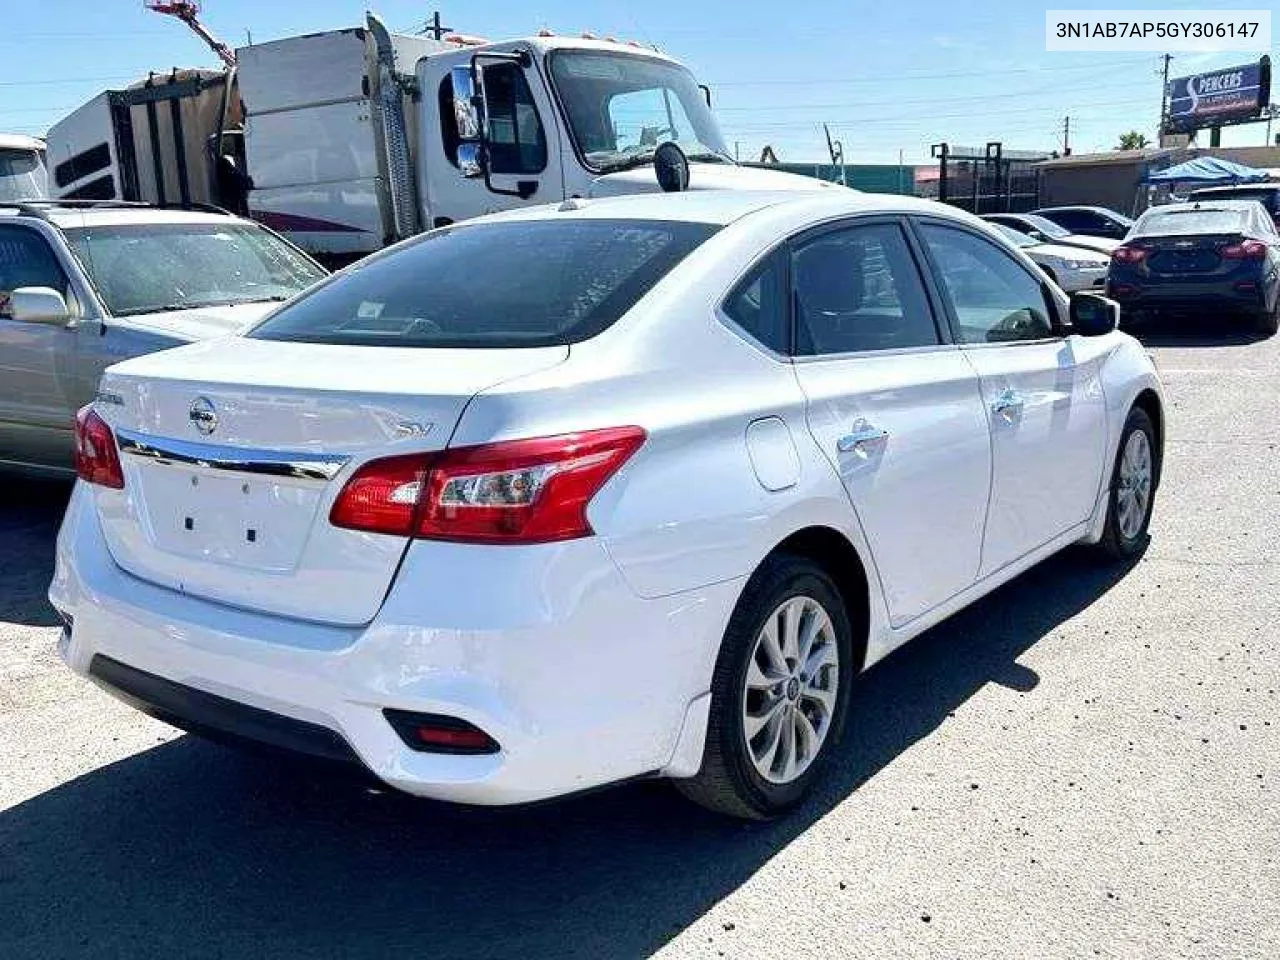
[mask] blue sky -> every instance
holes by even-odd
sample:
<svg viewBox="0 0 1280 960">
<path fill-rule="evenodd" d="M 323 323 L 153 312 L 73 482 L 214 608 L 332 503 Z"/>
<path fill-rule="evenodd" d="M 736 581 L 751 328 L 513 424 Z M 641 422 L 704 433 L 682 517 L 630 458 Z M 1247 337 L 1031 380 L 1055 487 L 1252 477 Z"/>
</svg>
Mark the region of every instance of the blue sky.
<svg viewBox="0 0 1280 960">
<path fill-rule="evenodd" d="M 496 39 L 529 34 L 544 26 L 565 33 L 587 30 L 641 40 L 680 58 L 713 89 L 716 108 L 730 144 L 738 143 L 743 160 L 756 157 L 767 142 L 783 160 L 820 160 L 826 152 L 820 124 L 828 122 L 850 162 L 926 161 L 932 141 L 974 146 L 998 139 L 1011 149 L 1060 147 L 1063 117 L 1071 116 L 1072 147 L 1078 153 L 1113 147 L 1121 132 L 1137 128 L 1153 138 L 1160 97 L 1158 54 L 1045 52 L 1044 9 L 1120 6 L 1067 0 L 1041 5 L 1012 0 L 976 4 L 944 0 L 917 0 L 909 4 L 813 0 L 799 4 L 747 0 L 647 5 L 623 0 L 487 0 L 483 3 L 440 0 L 439 6 L 448 26 Z M 210 51 L 179 22 L 144 11 L 141 0 L 6 0 L 0 44 L 0 131 L 38 133 L 101 89 L 125 84 L 152 69 L 217 64 Z M 361 23 L 365 4 L 348 0 L 205 0 L 203 20 L 231 46 L 243 45 L 249 29 L 255 41 Z M 433 3 L 381 0 L 374 7 L 395 30 L 412 31 L 436 8 Z M 1176 55 L 1174 76 L 1248 61 L 1253 54 Z M 1265 127 L 1254 125 L 1225 130 L 1225 144 L 1262 144 Z M 1222 8 L 1220 3 L 1128 0 L 1129 9 Z M 1231 5 L 1254 9 L 1268 6 L 1254 0 Z"/>
</svg>

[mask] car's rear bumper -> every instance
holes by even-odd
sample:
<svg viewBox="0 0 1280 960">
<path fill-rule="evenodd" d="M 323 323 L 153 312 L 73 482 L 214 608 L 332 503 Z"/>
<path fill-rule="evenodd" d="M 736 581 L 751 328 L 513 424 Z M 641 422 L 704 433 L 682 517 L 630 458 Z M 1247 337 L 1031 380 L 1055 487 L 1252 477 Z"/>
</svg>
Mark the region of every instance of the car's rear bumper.
<svg viewBox="0 0 1280 960">
<path fill-rule="evenodd" d="M 665 770 L 671 763 L 692 705 L 704 701 L 719 639 L 742 584 L 739 580 L 662 599 L 642 600 L 626 584 L 601 544 L 591 539 L 535 548 L 461 548 L 431 543 L 413 544 L 382 610 L 368 626 L 352 628 L 315 624 L 211 603 L 139 580 L 116 566 L 108 551 L 90 498 L 79 484 L 64 519 L 50 599 L 70 622 L 61 650 L 68 664 L 149 713 L 197 732 L 244 738 L 331 759 L 355 759 L 381 780 L 407 792 L 461 802 L 497 804 L 538 800 Z M 446 716 L 473 724 L 498 742 L 499 751 L 475 756 L 425 752 L 408 747 L 382 713 L 387 709 Z"/>
<path fill-rule="evenodd" d="M 1189 280 L 1173 282 L 1152 282 L 1124 277 L 1111 276 L 1107 283 L 1107 295 L 1129 310 L 1214 310 L 1245 313 L 1256 313 L 1266 308 L 1265 292 L 1261 285 L 1247 290 L 1237 288 L 1237 280 Z"/>
</svg>

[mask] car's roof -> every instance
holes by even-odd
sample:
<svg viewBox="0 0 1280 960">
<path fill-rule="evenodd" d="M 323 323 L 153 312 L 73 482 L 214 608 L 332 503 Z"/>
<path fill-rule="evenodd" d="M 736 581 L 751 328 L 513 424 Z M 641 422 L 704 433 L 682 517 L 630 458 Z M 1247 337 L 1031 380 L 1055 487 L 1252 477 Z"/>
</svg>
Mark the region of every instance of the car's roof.
<svg viewBox="0 0 1280 960">
<path fill-rule="evenodd" d="M 46 149 L 44 141 L 30 136 L 0 133 L 0 149 L 9 149 L 42 151 Z"/>
<path fill-rule="evenodd" d="M 145 206 L 108 205 L 85 207 L 59 205 L 56 201 L 30 201 L 21 205 L 0 203 L 0 216 L 37 216 L 61 228 L 134 224 L 162 224 L 247 222 L 230 214 L 173 208 Z"/>
<path fill-rule="evenodd" d="M 957 209 L 931 201 L 901 195 L 862 193 L 849 190 L 796 191 L 695 190 L 677 193 L 658 193 L 569 201 L 493 214 L 472 222 L 486 222 L 559 218 L 660 220 L 703 223 L 723 226 L 763 209 L 784 206 L 799 210 L 810 206 L 814 213 L 911 212 L 958 213 Z"/>
<path fill-rule="evenodd" d="M 1256 182 L 1258 183 L 1221 185 L 1202 187 L 1191 192 L 1190 196 L 1210 191 L 1228 193 L 1263 190 L 1280 191 L 1280 182 Z"/>
<path fill-rule="evenodd" d="M 1165 204 L 1149 208 L 1144 215 L 1158 213 L 1186 213 L 1200 211 L 1206 212 L 1219 211 L 1246 211 L 1260 205 L 1256 200 L 1242 199 L 1243 200 L 1221 199 L 1219 200 L 1199 201 Z"/>
</svg>

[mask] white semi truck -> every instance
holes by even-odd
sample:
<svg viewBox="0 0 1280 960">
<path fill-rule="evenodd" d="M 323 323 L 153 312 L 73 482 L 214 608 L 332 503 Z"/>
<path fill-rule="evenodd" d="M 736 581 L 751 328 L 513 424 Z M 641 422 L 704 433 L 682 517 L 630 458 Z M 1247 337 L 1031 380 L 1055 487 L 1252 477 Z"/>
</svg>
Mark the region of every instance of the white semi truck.
<svg viewBox="0 0 1280 960">
<path fill-rule="evenodd" d="M 668 189 L 744 188 L 818 190 L 832 187 L 814 179 L 736 165 L 709 107 L 709 93 L 679 61 L 638 44 L 547 34 L 493 44 L 459 36 L 442 40 L 391 33 L 370 13 L 366 26 L 295 37 L 239 48 L 226 72 L 189 70 L 151 77 L 129 89 L 102 93 L 50 129 L 47 140 L 54 197 L 141 200 L 157 203 L 212 203 L 252 216 L 329 263 L 348 261 L 422 230 L 514 206 Z M 655 176 L 654 152 L 673 141 L 688 160 L 689 176 Z"/>
</svg>

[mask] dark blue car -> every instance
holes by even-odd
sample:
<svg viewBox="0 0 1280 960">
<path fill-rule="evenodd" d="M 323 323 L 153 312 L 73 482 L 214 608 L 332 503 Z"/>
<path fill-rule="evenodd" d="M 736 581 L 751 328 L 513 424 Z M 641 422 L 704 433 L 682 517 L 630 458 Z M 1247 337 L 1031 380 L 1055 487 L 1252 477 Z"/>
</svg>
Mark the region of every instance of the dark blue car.
<svg viewBox="0 0 1280 960">
<path fill-rule="evenodd" d="M 1280 233 L 1262 206 L 1255 201 L 1215 201 L 1166 205 L 1150 209 L 1139 218 L 1122 244 L 1113 251 L 1106 287 L 1108 295 L 1120 303 L 1125 314 L 1134 319 L 1161 313 L 1236 314 L 1249 317 L 1263 334 L 1275 334 L 1280 317 Z"/>
</svg>

